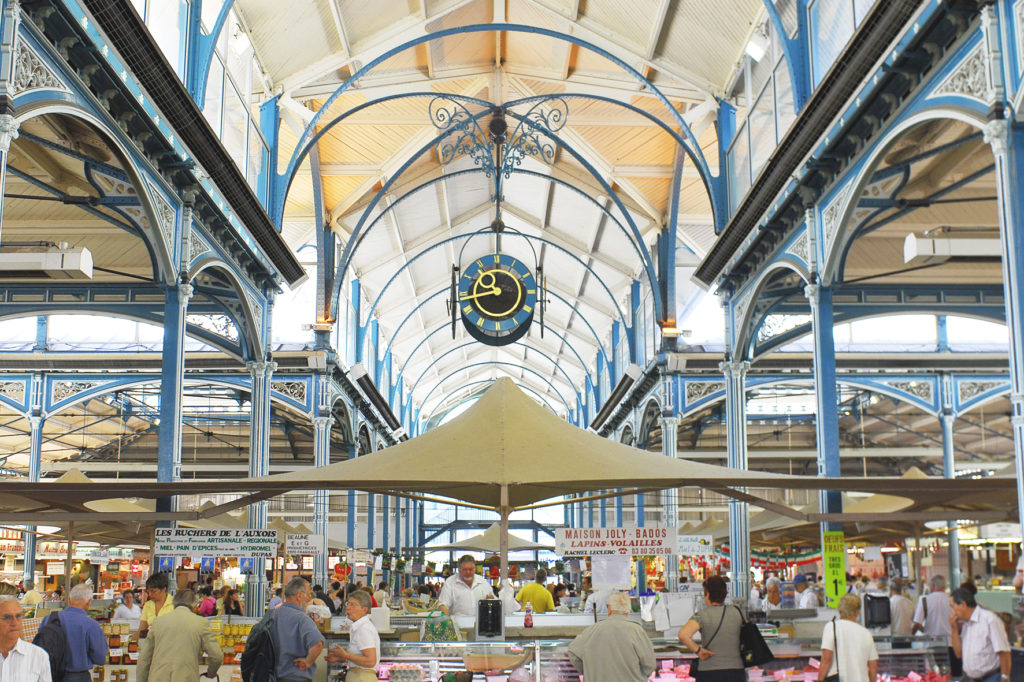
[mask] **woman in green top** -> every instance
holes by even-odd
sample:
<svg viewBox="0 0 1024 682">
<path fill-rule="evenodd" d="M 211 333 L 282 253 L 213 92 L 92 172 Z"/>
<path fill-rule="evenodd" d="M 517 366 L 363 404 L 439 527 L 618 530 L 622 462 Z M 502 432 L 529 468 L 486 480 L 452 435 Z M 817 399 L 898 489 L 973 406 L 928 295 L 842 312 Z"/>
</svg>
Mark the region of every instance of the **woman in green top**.
<svg viewBox="0 0 1024 682">
<path fill-rule="evenodd" d="M 698 682 L 745 682 L 747 678 L 740 653 L 740 630 L 743 624 L 743 616 L 738 607 L 726 607 L 727 585 L 721 577 L 713 576 L 704 581 L 703 585 L 706 608 L 696 613 L 679 631 L 678 638 L 685 647 L 698 656 L 699 670 L 694 677 Z M 699 630 L 701 634 L 701 644 L 696 643 L 692 638 Z"/>
</svg>

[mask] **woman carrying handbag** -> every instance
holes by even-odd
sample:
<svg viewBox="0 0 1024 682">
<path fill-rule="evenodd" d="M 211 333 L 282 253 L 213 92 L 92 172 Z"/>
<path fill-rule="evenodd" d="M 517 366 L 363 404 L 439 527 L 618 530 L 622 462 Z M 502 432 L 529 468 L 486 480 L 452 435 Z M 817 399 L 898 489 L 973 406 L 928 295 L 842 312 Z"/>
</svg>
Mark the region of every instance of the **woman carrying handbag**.
<svg viewBox="0 0 1024 682">
<path fill-rule="evenodd" d="M 874 682 L 877 675 L 878 655 L 871 633 L 858 622 L 861 606 L 859 597 L 854 594 L 846 594 L 839 601 L 839 621 L 834 620 L 826 624 L 823 631 L 821 664 L 819 668 L 818 682 Z"/>
<path fill-rule="evenodd" d="M 705 608 L 697 613 L 679 630 L 678 637 L 683 646 L 699 656 L 690 672 L 698 682 L 746 682 L 747 678 L 740 651 L 740 632 L 745 620 L 739 608 L 726 608 L 727 586 L 722 577 L 712 576 L 703 582 Z M 698 645 L 691 637 L 699 630 L 701 634 L 702 644 Z"/>
</svg>

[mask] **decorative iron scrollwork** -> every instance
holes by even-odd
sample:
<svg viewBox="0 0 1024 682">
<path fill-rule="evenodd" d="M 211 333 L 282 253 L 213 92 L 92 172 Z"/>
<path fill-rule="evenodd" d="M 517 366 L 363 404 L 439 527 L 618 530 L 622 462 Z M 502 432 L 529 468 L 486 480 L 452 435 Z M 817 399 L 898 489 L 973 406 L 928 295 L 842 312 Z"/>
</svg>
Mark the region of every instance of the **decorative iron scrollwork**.
<svg viewBox="0 0 1024 682">
<path fill-rule="evenodd" d="M 431 100 L 429 107 L 430 122 L 441 131 L 451 132 L 440 140 L 436 147 L 438 162 L 443 165 L 451 162 L 460 155 L 469 156 L 477 166 L 481 168 L 487 177 L 494 175 L 494 158 L 486 133 L 481 127 L 476 117 L 457 99 L 444 95 L 440 95 Z"/>
</svg>

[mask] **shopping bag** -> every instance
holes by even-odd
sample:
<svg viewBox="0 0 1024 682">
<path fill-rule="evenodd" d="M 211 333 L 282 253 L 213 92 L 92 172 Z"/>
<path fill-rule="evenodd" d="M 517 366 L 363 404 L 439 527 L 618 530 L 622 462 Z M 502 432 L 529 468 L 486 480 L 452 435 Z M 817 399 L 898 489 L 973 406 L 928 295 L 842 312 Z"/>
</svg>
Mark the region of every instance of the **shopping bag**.
<svg viewBox="0 0 1024 682">
<path fill-rule="evenodd" d="M 421 641 L 426 642 L 448 642 L 461 640 L 461 634 L 451 616 L 444 613 L 438 610 L 433 610 L 425 617 L 421 626 Z"/>
</svg>

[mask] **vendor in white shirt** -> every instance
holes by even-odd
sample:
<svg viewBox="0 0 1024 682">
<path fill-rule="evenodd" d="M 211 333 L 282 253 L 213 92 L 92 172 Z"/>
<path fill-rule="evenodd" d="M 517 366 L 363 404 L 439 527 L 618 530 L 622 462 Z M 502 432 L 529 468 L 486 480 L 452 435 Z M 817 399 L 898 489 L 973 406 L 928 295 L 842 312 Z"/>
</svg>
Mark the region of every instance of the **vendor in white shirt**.
<svg viewBox="0 0 1024 682">
<path fill-rule="evenodd" d="M 125 619 L 138 621 L 141 617 L 141 608 L 138 604 L 134 603 L 134 594 L 131 589 L 122 591 L 122 603 L 117 606 L 113 615 L 113 619 Z"/>
<path fill-rule="evenodd" d="M 809 587 L 805 574 L 797 574 L 793 580 L 794 588 L 796 592 L 796 607 L 800 609 L 805 609 L 818 608 L 819 604 L 817 596 Z"/>
<path fill-rule="evenodd" d="M 477 602 L 482 599 L 493 598 L 494 594 L 491 587 L 481 576 L 476 573 L 476 560 L 470 555 L 464 555 L 459 560 L 457 574 L 451 576 L 446 580 L 441 589 L 438 600 L 438 606 L 445 614 L 454 615 L 477 616 Z"/>
<path fill-rule="evenodd" d="M 761 604 L 761 610 L 767 613 L 781 608 L 781 581 L 778 577 L 772 576 L 765 582 L 766 591 L 766 595 Z"/>
</svg>

